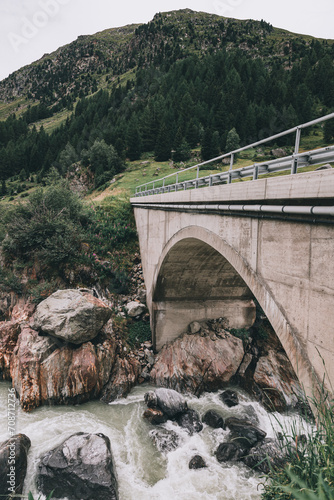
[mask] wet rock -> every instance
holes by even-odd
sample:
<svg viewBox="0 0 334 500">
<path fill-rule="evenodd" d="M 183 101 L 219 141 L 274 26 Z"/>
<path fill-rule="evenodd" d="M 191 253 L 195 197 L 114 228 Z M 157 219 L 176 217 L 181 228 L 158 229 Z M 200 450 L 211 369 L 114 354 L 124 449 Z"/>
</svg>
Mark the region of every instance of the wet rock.
<svg viewBox="0 0 334 500">
<path fill-rule="evenodd" d="M 173 342 L 164 346 L 158 354 L 154 365 L 150 375 L 150 380 L 152 384 L 174 389 L 180 392 L 187 392 L 199 395 L 204 391 L 215 391 L 225 386 L 236 372 L 243 358 L 244 352 L 243 345 L 241 340 L 227 333 L 225 338 L 217 338 L 213 340 L 209 337 L 203 337 L 199 335 L 185 335 L 177 339 Z"/>
<path fill-rule="evenodd" d="M 152 424 L 154 425 L 158 425 L 166 422 L 167 420 L 167 416 L 163 414 L 164 413 L 160 410 L 152 408 L 149 408 L 144 412 L 143 417 L 146 419 Z"/>
<path fill-rule="evenodd" d="M 180 442 L 180 437 L 175 431 L 161 428 L 159 429 L 154 429 L 150 431 L 149 435 L 153 441 L 159 451 L 163 453 L 169 452 L 175 450 L 179 446 Z"/>
<path fill-rule="evenodd" d="M 162 388 L 159 388 L 154 391 L 150 391 L 145 394 L 144 397 L 145 402 L 149 408 L 157 408 L 161 410 L 168 418 L 173 418 L 177 415 L 186 412 L 188 408 L 187 403 L 182 395 L 175 390 Z"/>
<path fill-rule="evenodd" d="M 258 443 L 253 447 L 248 452 L 247 456 L 243 457 L 242 460 L 247 466 L 257 471 L 262 473 L 267 474 L 273 469 L 283 469 L 285 465 L 286 461 L 282 448 L 279 446 L 278 442 L 269 438 L 267 438 L 262 441 Z"/>
<path fill-rule="evenodd" d="M 219 445 L 215 453 L 217 460 L 221 463 L 232 461 L 238 461 L 247 454 L 246 448 L 239 443 L 233 442 L 224 442 Z"/>
<path fill-rule="evenodd" d="M 178 416 L 176 420 L 179 425 L 184 428 L 188 431 L 190 435 L 192 435 L 199 432 L 203 429 L 203 425 L 201 421 L 200 416 L 198 412 L 192 409 L 189 409 L 185 412 Z"/>
<path fill-rule="evenodd" d="M 289 408 L 295 408 L 298 404 L 299 398 L 298 396 L 302 394 L 302 390 L 290 362 L 284 352 L 277 352 L 270 349 L 267 356 L 260 357 L 256 366 L 254 374 L 254 381 L 257 387 L 261 391 L 263 404 L 271 411 L 284 411 Z"/>
<path fill-rule="evenodd" d="M 189 469 L 195 469 L 206 468 L 207 466 L 207 465 L 203 458 L 200 455 L 196 455 L 190 460 L 189 465 Z"/>
<path fill-rule="evenodd" d="M 10 363 L 13 351 L 17 343 L 20 330 L 20 323 L 13 321 L 8 321 L 6 322 L 1 322 L 0 325 L 0 377 L 5 380 L 11 380 L 10 373 Z"/>
<path fill-rule="evenodd" d="M 44 455 L 41 459 L 38 467 L 37 482 L 38 488 L 45 496 L 54 490 L 52 498 L 62 498 L 66 497 L 70 500 L 75 500 L 79 498 L 83 500 L 118 500 L 118 489 L 115 474 L 109 438 L 102 434 L 90 434 L 79 432 L 66 439 L 62 444 Z"/>
<path fill-rule="evenodd" d="M 134 301 L 133 301 L 126 304 L 126 308 L 128 316 L 132 317 L 136 317 L 141 315 L 146 311 L 146 307 L 144 304 Z"/>
<path fill-rule="evenodd" d="M 216 429 L 219 428 L 225 429 L 225 425 L 224 420 L 216 411 L 212 410 L 208 410 L 205 414 L 203 418 L 203 422 L 211 427 Z"/>
<path fill-rule="evenodd" d="M 241 445 L 242 447 L 247 449 L 253 447 L 257 443 L 262 440 L 266 437 L 266 433 L 246 419 L 241 419 L 232 417 L 225 420 L 225 424 L 231 431 L 230 435 L 229 440 Z"/>
<path fill-rule="evenodd" d="M 36 312 L 34 316 L 33 328 L 38 331 L 42 331 L 50 335 L 75 344 L 81 344 L 96 337 L 104 325 L 108 321 L 111 316 L 111 310 L 100 300 L 89 293 L 85 293 L 78 290 L 59 290 L 38 305 Z"/>
<path fill-rule="evenodd" d="M 229 407 L 233 407 L 238 405 L 239 403 L 238 395 L 235 391 L 231 390 L 227 390 L 220 394 L 220 399 Z"/>
<path fill-rule="evenodd" d="M 11 498 L 10 494 L 14 493 L 18 495 L 22 494 L 23 486 L 27 469 L 27 457 L 31 444 L 30 440 L 25 434 L 17 434 L 0 445 L 0 491 L 3 496 L 4 500 Z"/>
<path fill-rule="evenodd" d="M 140 362 L 134 358 L 123 358 L 117 357 L 108 382 L 104 388 L 103 388 L 101 400 L 107 403 L 120 398 L 126 397 L 131 390 L 137 383 L 142 370 Z"/>
</svg>

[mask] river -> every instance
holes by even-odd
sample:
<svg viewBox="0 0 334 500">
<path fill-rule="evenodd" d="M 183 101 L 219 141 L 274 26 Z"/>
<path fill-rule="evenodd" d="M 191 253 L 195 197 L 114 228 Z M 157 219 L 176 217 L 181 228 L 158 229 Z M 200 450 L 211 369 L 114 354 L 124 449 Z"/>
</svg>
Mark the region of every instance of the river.
<svg viewBox="0 0 334 500">
<path fill-rule="evenodd" d="M 110 438 L 118 478 L 120 500 L 255 500 L 261 497 L 263 478 L 243 465 L 219 464 L 215 457 L 214 452 L 220 443 L 226 439 L 228 430 L 213 429 L 205 425 L 201 433 L 191 436 L 183 429 L 172 422 L 167 422 L 164 426 L 177 432 L 181 438 L 181 445 L 175 450 L 164 455 L 158 451 L 149 436 L 149 431 L 154 427 L 141 417 L 145 409 L 143 397 L 149 386 L 135 387 L 127 398 L 107 405 L 98 401 L 91 402 L 78 406 L 47 406 L 39 408 L 30 413 L 25 413 L 18 406 L 16 413 L 16 432 L 25 433 L 31 440 L 32 444 L 28 459 L 28 468 L 24 491 L 25 496 L 30 490 L 37 499 L 35 478 L 39 457 L 55 447 L 72 434 L 80 431 L 94 433 L 103 433 Z M 303 421 L 294 416 L 284 416 L 277 413 L 269 415 L 260 404 L 253 401 L 243 392 L 238 390 L 240 403 L 237 407 L 228 409 L 220 400 L 218 393 L 205 393 L 199 398 L 187 397 L 188 406 L 198 411 L 202 417 L 208 409 L 218 410 L 223 416 L 241 416 L 246 411 L 256 412 L 259 420 L 259 427 L 265 431 L 269 437 L 274 437 L 274 429 L 279 430 L 281 424 L 287 428 L 298 421 L 302 433 L 304 430 Z M 1 407 L 0 412 L 0 443 L 9 438 L 7 427 L 7 398 L 9 383 L 0 382 Z M 188 466 L 190 459 L 197 454 L 201 455 L 209 466 L 204 469 L 190 470 Z"/>
</svg>

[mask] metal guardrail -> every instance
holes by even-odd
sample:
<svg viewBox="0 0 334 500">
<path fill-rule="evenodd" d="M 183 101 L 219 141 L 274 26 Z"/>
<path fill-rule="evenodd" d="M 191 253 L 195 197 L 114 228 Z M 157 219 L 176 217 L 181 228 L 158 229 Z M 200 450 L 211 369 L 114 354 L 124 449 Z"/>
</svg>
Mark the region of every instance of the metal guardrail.
<svg viewBox="0 0 334 500">
<path fill-rule="evenodd" d="M 259 176 L 271 173 L 290 170 L 291 174 L 296 174 L 300 168 L 334 161 L 334 145 L 301 153 L 299 152 L 301 135 L 302 129 L 318 124 L 330 119 L 334 118 L 334 113 L 332 113 L 311 121 L 297 126 L 264 139 L 238 149 L 179 171 L 159 179 L 154 180 L 136 187 L 135 197 L 145 196 L 206 186 L 210 186 L 220 184 L 230 183 L 234 180 L 250 177 L 254 180 L 258 180 Z M 256 163 L 237 169 L 233 169 L 234 158 L 236 154 L 292 133 L 296 133 L 294 152 L 292 155 L 267 161 Z M 220 172 L 199 177 L 200 167 L 223 159 L 230 156 L 230 166 L 228 171 Z M 179 175 L 196 169 L 196 177 L 188 180 L 179 181 Z M 165 183 L 175 176 L 175 182 L 170 184 Z"/>
</svg>

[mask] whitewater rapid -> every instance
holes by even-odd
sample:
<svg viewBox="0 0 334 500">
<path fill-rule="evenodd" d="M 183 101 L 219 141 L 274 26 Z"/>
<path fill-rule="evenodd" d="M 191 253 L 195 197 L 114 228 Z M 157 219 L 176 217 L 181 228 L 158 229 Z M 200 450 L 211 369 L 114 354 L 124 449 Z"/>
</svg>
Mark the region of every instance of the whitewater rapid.
<svg viewBox="0 0 334 500">
<path fill-rule="evenodd" d="M 144 395 L 150 386 L 137 386 L 127 398 L 107 405 L 98 401 L 91 402 L 78 406 L 47 406 L 39 408 L 30 413 L 24 413 L 17 404 L 15 424 L 15 433 L 25 433 L 30 439 L 32 444 L 28 458 L 28 468 L 23 495 L 27 495 L 30 490 L 37 497 L 35 478 L 40 456 L 59 445 L 72 434 L 78 432 L 103 433 L 110 438 L 118 482 L 120 500 L 255 500 L 261 497 L 263 477 L 241 464 L 219 464 L 214 453 L 220 443 L 225 440 L 229 430 L 213 429 L 204 424 L 203 430 L 199 433 L 191 436 L 174 422 L 168 422 L 163 426 L 177 432 L 181 438 L 181 444 L 177 449 L 165 454 L 159 452 L 149 436 L 149 431 L 154 427 L 141 417 L 145 409 Z M 228 409 L 220 399 L 218 393 L 205 393 L 199 398 L 187 396 L 188 407 L 197 410 L 202 418 L 207 410 L 214 409 L 221 413 L 223 417 L 234 416 L 245 416 L 246 412 L 255 412 L 259 420 L 258 426 L 267 433 L 267 437 L 274 437 L 275 431 L 298 425 L 301 433 L 305 432 L 305 425 L 301 419 L 294 415 L 269 414 L 260 404 L 253 401 L 243 392 L 235 388 L 239 393 L 240 405 Z M 7 426 L 7 396 L 10 383 L 0 382 L 0 443 L 9 438 Z M 193 455 L 202 455 L 208 467 L 203 469 L 190 470 L 188 465 Z"/>
</svg>

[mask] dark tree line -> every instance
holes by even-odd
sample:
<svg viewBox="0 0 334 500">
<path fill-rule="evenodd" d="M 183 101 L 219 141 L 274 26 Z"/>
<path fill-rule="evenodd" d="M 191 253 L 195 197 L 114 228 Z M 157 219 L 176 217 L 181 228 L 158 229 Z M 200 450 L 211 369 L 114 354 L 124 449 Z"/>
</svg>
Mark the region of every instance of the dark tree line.
<svg viewBox="0 0 334 500">
<path fill-rule="evenodd" d="M 135 161 L 144 152 L 153 152 L 158 161 L 167 160 L 173 156 L 176 161 L 181 161 L 189 157 L 190 149 L 200 146 L 204 160 L 225 152 L 228 134 L 233 128 L 238 133 L 241 145 L 268 136 L 306 121 L 334 109 L 334 66 L 332 51 L 316 42 L 303 49 L 304 55 L 287 70 L 277 61 L 270 66 L 260 58 L 252 59 L 243 50 L 222 51 L 203 57 L 192 55 L 174 63 L 166 70 L 152 66 L 137 69 L 134 80 L 129 80 L 125 86 L 115 86 L 111 92 L 101 90 L 91 97 L 84 97 L 79 100 L 72 116 L 60 127 L 50 134 L 29 125 L 36 119 L 40 119 L 52 112 L 43 103 L 30 109 L 19 118 L 12 116 L 0 124 L 0 179 L 6 179 L 24 170 L 27 174 L 41 171 L 46 172 L 52 164 L 59 168 L 63 167 L 64 149 L 70 145 L 76 158 L 87 161 L 87 154 L 96 143 L 102 144 L 107 158 L 103 164 L 110 174 L 104 176 L 100 166 L 98 172 L 101 179 L 109 178 L 112 172 L 122 170 L 125 157 Z M 327 139 L 332 137 L 332 129 L 327 125 L 326 132 Z M 114 151 L 104 148 L 113 145 Z M 115 168 L 111 169 L 110 157 Z"/>
</svg>

